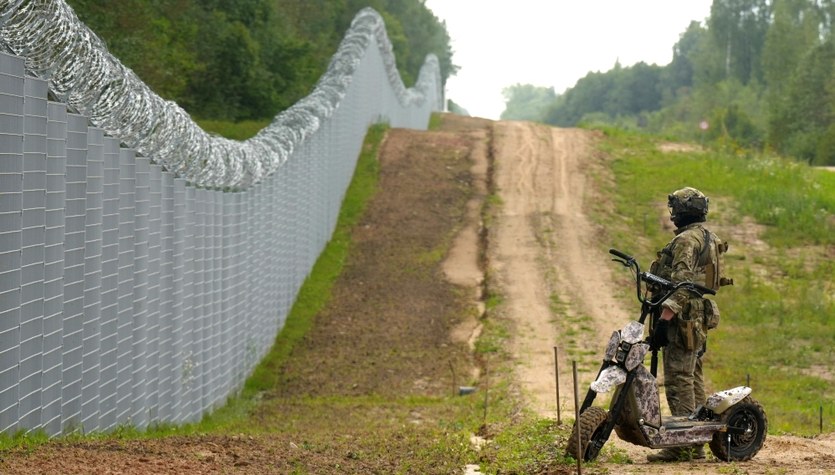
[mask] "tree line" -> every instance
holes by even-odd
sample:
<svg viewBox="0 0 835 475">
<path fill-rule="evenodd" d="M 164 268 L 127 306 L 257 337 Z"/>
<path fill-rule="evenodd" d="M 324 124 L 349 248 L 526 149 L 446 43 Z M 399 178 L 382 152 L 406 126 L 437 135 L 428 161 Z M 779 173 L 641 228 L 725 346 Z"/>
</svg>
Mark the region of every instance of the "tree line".
<svg viewBox="0 0 835 475">
<path fill-rule="evenodd" d="M 507 105 L 503 118 L 536 120 L 559 126 L 572 126 L 583 123 L 602 123 L 633 127 L 688 139 L 719 141 L 732 147 L 767 148 L 814 164 L 835 166 L 835 38 L 832 31 L 835 18 L 835 0 L 714 0 L 707 21 L 690 23 L 673 48 L 673 60 L 663 67 L 641 63 L 626 67 L 616 64 L 610 71 L 589 73 L 562 94 L 555 94 L 553 89 L 517 84 L 503 90 Z"/>
<path fill-rule="evenodd" d="M 131 69 L 160 96 L 175 101 L 195 118 L 234 121 L 268 119 L 310 93 L 325 70 L 356 13 L 369 5 L 382 15 L 396 55 L 397 66 L 406 85 L 412 85 L 427 54 L 435 53 L 440 61 L 443 81 L 456 70 L 446 26 L 419 0 L 67 0 L 80 19 L 105 41 L 110 52 Z"/>
</svg>

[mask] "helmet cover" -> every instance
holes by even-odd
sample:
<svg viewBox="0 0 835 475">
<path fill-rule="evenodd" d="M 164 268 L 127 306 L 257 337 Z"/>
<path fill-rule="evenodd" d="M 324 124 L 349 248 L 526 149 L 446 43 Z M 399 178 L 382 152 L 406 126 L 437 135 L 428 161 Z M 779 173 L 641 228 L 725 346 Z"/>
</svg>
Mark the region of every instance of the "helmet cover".
<svg viewBox="0 0 835 475">
<path fill-rule="evenodd" d="M 685 221 L 694 222 L 703 220 L 708 213 L 709 201 L 708 197 L 698 190 L 691 187 L 686 187 L 672 193 L 668 197 L 668 207 L 670 211 L 671 220 L 678 225 Z"/>
</svg>

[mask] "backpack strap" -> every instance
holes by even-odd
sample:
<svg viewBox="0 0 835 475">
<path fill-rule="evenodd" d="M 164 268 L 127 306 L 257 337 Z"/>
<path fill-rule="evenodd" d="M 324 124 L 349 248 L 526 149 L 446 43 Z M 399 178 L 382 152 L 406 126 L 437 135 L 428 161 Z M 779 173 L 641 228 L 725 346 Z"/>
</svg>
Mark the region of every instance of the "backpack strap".
<svg viewBox="0 0 835 475">
<path fill-rule="evenodd" d="M 711 238 L 710 233 L 706 228 L 702 228 L 704 235 L 704 243 L 699 255 L 698 263 L 702 266 L 706 266 L 710 257 L 709 253 L 711 242 Z"/>
</svg>

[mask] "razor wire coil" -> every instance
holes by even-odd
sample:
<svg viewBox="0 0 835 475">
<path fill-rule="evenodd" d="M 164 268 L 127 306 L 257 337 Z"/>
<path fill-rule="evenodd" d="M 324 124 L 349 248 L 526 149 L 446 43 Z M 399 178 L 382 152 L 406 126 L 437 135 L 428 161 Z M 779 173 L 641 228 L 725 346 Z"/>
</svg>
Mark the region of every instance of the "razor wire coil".
<svg viewBox="0 0 835 475">
<path fill-rule="evenodd" d="M 391 45 L 381 16 L 371 8 L 365 8 L 357 14 L 325 73 L 317 83 L 312 93 L 276 116 L 270 124 L 249 140 L 235 141 L 212 135 L 201 129 L 180 106 L 157 95 L 131 70 L 110 54 L 102 41 L 78 19 L 71 7 L 61 0 L 1 0 L 0 5 L 0 40 L 13 53 L 25 58 L 27 69 L 38 77 L 46 79 L 53 94 L 81 114 L 89 116 L 92 123 L 131 148 L 196 186 L 218 189 L 243 189 L 262 180 L 281 166 L 299 145 L 312 135 L 339 105 L 370 42 L 374 39 L 381 51 L 387 78 L 402 106 L 418 106 L 434 97 L 433 109 L 440 109 L 440 72 L 437 57 L 429 55 L 413 88 L 405 88 L 397 70 Z"/>
</svg>

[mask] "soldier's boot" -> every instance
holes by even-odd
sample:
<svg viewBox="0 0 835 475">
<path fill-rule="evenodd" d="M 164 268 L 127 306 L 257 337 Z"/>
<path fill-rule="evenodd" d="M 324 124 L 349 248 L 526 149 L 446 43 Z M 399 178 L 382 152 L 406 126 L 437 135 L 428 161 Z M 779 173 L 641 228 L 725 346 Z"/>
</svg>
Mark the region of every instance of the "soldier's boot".
<svg viewBox="0 0 835 475">
<path fill-rule="evenodd" d="M 697 460 L 706 458 L 704 445 L 702 444 L 698 444 L 694 446 L 693 445 L 692 455 L 692 459 Z"/>
<path fill-rule="evenodd" d="M 674 462 L 687 459 L 686 449 L 684 450 L 681 448 L 666 448 L 656 453 L 651 454 L 646 457 L 649 462 Z"/>
</svg>

